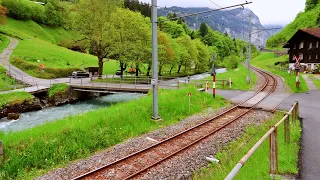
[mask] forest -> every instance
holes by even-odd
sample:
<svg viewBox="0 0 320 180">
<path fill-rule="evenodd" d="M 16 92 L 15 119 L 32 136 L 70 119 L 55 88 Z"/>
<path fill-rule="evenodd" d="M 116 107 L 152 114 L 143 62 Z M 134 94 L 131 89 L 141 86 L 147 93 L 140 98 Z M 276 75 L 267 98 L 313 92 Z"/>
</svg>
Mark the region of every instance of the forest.
<svg viewBox="0 0 320 180">
<path fill-rule="evenodd" d="M 41 0 L 42 5 L 29 0 L 2 0 L 1 6 L 7 11 L 6 15 L 11 18 L 24 21 L 31 20 L 43 26 L 54 28 L 62 28 L 66 30 L 75 32 L 78 36 L 71 38 L 61 40 L 58 45 L 74 50 L 85 53 L 89 53 L 97 57 L 97 64 L 99 67 L 99 75 L 103 74 L 103 69 L 104 63 L 110 59 L 117 60 L 120 70 L 123 71 L 131 67 L 135 68 L 137 77 L 142 72 L 141 69 L 148 69 L 145 73 L 149 76 L 151 72 L 151 53 L 152 47 L 150 15 L 151 13 L 150 5 L 136 0 L 126 0 L 122 1 L 114 0 Z M 246 42 L 238 39 L 234 39 L 223 33 L 213 30 L 203 22 L 198 30 L 193 30 L 188 27 L 182 18 L 178 18 L 175 14 L 171 14 L 167 17 L 159 17 L 158 39 L 159 45 L 159 76 L 165 71 L 169 74 L 185 72 L 192 73 L 199 73 L 208 71 L 212 65 L 211 61 L 214 56 L 216 66 L 231 68 L 237 68 L 240 62 L 240 58 L 242 51 L 246 53 L 247 46 Z M 259 53 L 253 45 L 253 54 Z"/>
</svg>

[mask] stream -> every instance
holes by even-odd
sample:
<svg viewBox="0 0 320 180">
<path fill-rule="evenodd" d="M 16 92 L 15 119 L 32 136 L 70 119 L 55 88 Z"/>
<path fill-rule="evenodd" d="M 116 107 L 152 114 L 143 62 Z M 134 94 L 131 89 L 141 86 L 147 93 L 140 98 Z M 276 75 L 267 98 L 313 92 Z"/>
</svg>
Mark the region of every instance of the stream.
<svg viewBox="0 0 320 180">
<path fill-rule="evenodd" d="M 20 114 L 20 119 L 15 121 L 11 121 L 6 118 L 0 119 L 0 131 L 8 132 L 11 131 L 20 131 L 44 124 L 44 123 L 57 120 L 62 119 L 68 116 L 79 114 L 94 110 L 100 108 L 107 107 L 117 103 L 122 102 L 129 101 L 144 96 L 143 94 L 120 93 L 118 94 L 113 94 L 93 99 L 84 101 L 78 102 L 74 104 L 68 104 L 56 107 L 50 107 L 37 111 L 29 112 Z"/>
<path fill-rule="evenodd" d="M 5 118 L 0 119 L 0 131 L 6 132 L 15 131 L 20 131 L 38 126 L 47 122 L 59 120 L 64 118 L 68 116 L 80 114 L 100 108 L 107 107 L 120 102 L 124 102 L 139 98 L 145 95 L 142 94 L 124 93 L 119 93 L 117 94 L 113 94 L 93 99 L 79 102 L 74 104 L 68 104 L 56 107 L 50 107 L 37 111 L 22 113 L 20 115 L 20 119 L 15 121 L 15 120 L 12 121 Z M 205 74 L 201 74 L 190 76 L 190 80 L 200 80 L 211 75 L 207 73 L 203 73 Z M 218 69 L 216 73 L 221 73 L 226 72 L 226 69 Z M 178 78 L 178 82 L 179 81 L 183 82 L 187 80 L 187 76 L 183 78 Z"/>
</svg>

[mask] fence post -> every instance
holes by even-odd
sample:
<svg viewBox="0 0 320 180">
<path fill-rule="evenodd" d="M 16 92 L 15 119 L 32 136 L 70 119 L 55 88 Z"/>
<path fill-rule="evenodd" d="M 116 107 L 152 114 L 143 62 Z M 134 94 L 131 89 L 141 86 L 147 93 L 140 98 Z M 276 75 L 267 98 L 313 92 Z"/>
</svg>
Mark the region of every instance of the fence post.
<svg viewBox="0 0 320 180">
<path fill-rule="evenodd" d="M 81 87 L 82 85 L 82 76 L 81 78 Z"/>
<path fill-rule="evenodd" d="M 290 143 L 290 114 L 285 114 L 285 116 L 287 115 L 289 116 L 285 119 L 284 124 L 284 129 L 285 143 Z M 293 119 L 293 116 L 292 117 Z"/>
<path fill-rule="evenodd" d="M 177 82 L 177 87 L 179 90 L 179 79 Z"/>
<path fill-rule="evenodd" d="M 223 86 L 223 90 L 225 85 L 225 80 L 222 80 Z"/>
<path fill-rule="evenodd" d="M 71 76 L 69 79 L 69 83 L 71 86 Z"/>
<path fill-rule="evenodd" d="M 296 105 L 296 109 L 297 107 L 296 112 L 296 116 L 298 120 L 299 118 L 299 102 L 297 100 Z"/>
<path fill-rule="evenodd" d="M 278 172 L 278 144 L 277 131 L 277 127 L 273 126 L 271 126 L 270 129 L 273 128 L 274 128 L 274 130 L 269 137 L 270 153 L 270 174 L 273 175 L 277 174 Z"/>
<path fill-rule="evenodd" d="M 136 75 L 135 78 L 135 90 L 137 85 Z"/>
<path fill-rule="evenodd" d="M 232 80 L 233 79 L 229 78 L 229 84 L 230 90 L 232 87 Z"/>
<path fill-rule="evenodd" d="M 294 127 L 296 124 L 296 107 L 294 104 L 293 107 L 294 108 L 292 112 L 292 121 Z"/>
</svg>

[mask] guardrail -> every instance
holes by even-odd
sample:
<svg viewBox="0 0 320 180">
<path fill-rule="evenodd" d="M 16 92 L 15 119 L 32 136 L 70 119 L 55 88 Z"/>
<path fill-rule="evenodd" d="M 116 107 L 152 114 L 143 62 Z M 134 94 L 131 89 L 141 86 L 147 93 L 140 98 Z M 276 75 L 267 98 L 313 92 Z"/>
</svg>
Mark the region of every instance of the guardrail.
<svg viewBox="0 0 320 180">
<path fill-rule="evenodd" d="M 297 120 L 299 117 L 299 104 L 297 101 L 292 107 L 289 112 L 285 113 L 284 117 L 274 126 L 271 126 L 269 131 L 250 149 L 247 153 L 237 164 L 228 175 L 225 179 L 226 180 L 232 180 L 240 170 L 246 162 L 253 154 L 265 140 L 269 137 L 269 141 L 270 161 L 270 174 L 274 175 L 278 173 L 278 144 L 277 129 L 284 121 L 284 133 L 285 143 L 290 143 L 290 114 L 292 118 L 292 122 L 294 126 L 295 125 Z"/>
</svg>

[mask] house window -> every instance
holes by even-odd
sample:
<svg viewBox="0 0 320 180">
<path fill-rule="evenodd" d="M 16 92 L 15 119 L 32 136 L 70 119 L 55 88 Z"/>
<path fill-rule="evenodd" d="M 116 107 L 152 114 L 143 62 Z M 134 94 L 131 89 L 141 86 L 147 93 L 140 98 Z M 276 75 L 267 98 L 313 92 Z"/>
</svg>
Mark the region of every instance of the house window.
<svg viewBox="0 0 320 180">
<path fill-rule="evenodd" d="M 318 59 L 318 54 L 316 54 L 316 59 Z"/>
<path fill-rule="evenodd" d="M 316 48 L 320 47 L 319 46 L 319 41 L 317 41 L 316 44 Z"/>
<path fill-rule="evenodd" d="M 300 60 L 303 60 L 304 58 L 303 53 L 300 53 L 299 56 Z"/>
<path fill-rule="evenodd" d="M 299 50 L 300 49 L 304 48 L 304 42 L 302 41 L 299 46 Z"/>
<path fill-rule="evenodd" d="M 294 49 L 296 49 L 296 43 L 294 43 L 293 48 Z"/>
<path fill-rule="evenodd" d="M 309 56 L 309 60 L 311 60 L 312 56 L 310 54 Z"/>
<path fill-rule="evenodd" d="M 309 45 L 309 50 L 312 49 L 312 41 Z"/>
</svg>

